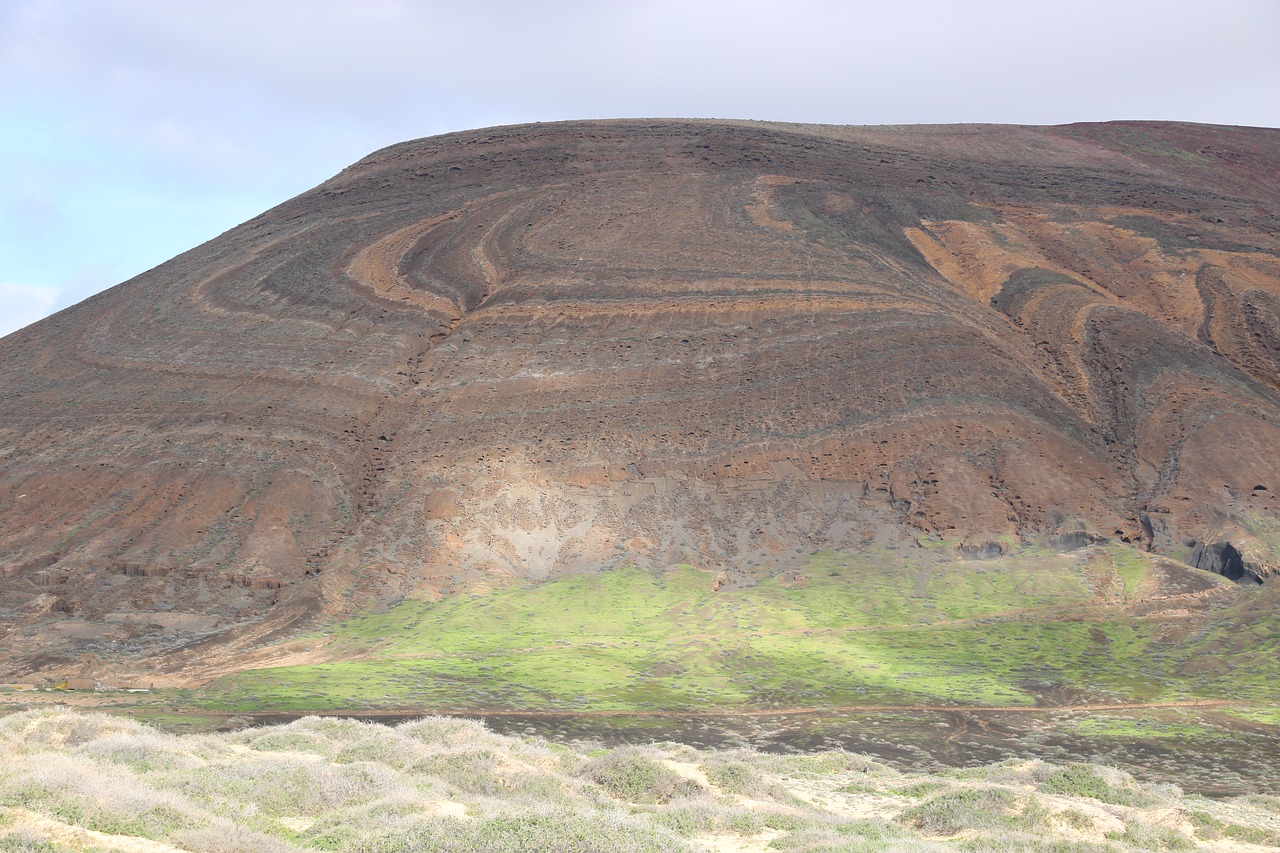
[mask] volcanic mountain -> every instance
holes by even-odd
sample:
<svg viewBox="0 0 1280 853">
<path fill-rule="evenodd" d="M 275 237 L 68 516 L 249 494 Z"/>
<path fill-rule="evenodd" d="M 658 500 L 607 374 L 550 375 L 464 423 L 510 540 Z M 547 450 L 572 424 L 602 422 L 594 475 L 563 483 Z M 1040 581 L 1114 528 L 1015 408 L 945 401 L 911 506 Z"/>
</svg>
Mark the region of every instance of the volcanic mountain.
<svg viewBox="0 0 1280 853">
<path fill-rule="evenodd" d="M 55 663 L 49 624 L 92 625 L 144 614 L 189 639 L 214 624 L 241 624 L 254 642 L 306 615 L 380 606 L 411 593 L 449 593 L 515 577 L 534 580 L 620 565 L 779 570 L 816 549 L 939 547 L 972 559 L 1032 541 L 1062 549 L 1112 539 L 1251 581 L 1271 575 L 1280 556 L 1280 131 L 1164 123 L 1019 126 L 843 127 L 700 121 L 604 121 L 487 129 L 407 142 L 374 153 L 318 187 L 163 265 L 0 341 L 0 602 L 13 674 Z"/>
</svg>

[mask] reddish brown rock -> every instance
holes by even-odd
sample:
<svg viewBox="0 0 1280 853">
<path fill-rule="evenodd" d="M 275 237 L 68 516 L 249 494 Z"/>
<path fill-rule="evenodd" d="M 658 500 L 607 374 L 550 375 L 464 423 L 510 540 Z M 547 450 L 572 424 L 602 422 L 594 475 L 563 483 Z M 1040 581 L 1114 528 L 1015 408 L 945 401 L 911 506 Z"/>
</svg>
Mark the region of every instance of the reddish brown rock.
<svg viewBox="0 0 1280 853">
<path fill-rule="evenodd" d="M 469 132 L 405 143 L 372 154 L 323 185 L 150 272 L 0 341 L 0 601 L 19 647 L 30 602 L 47 595 L 76 617 L 171 609 L 215 615 L 229 628 L 272 614 L 244 642 L 257 641 L 301 613 L 368 606 L 416 589 L 451 590 L 498 575 L 536 578 L 624 563 L 775 567 L 816 548 L 908 543 L 927 533 L 974 557 L 1032 538 L 1061 547 L 1111 537 L 1187 559 L 1199 544 L 1228 542 L 1264 576 L 1275 566 L 1280 459 L 1280 131 L 1142 122 L 1038 128 L 988 126 L 856 128 L 741 123 L 624 121 L 536 125 Z"/>
</svg>

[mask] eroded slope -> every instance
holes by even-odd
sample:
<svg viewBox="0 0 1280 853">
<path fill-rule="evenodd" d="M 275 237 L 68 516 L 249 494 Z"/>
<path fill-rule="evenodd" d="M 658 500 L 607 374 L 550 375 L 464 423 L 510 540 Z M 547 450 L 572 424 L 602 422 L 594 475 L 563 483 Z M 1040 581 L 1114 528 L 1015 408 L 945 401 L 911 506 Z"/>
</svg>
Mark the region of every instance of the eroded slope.
<svg viewBox="0 0 1280 853">
<path fill-rule="evenodd" d="M 14 672 L 58 668 L 119 639 L 170 646 L 231 627 L 208 648 L 250 647 L 302 614 L 376 605 L 417 589 L 440 590 L 624 564 L 659 566 L 685 561 L 730 571 L 786 566 L 815 549 L 908 544 L 926 534 L 967 555 L 996 553 L 1018 539 L 1053 536 L 1062 547 L 1107 537 L 1240 575 L 1273 571 L 1280 467 L 1280 135 L 1276 131 L 1162 124 L 1019 127 L 852 128 L 697 122 L 600 122 L 497 128 L 405 143 L 370 155 L 325 184 L 150 272 L 0 342 L 0 553 L 8 642 L 25 651 L 40 632 L 49 656 L 9 660 Z"/>
</svg>

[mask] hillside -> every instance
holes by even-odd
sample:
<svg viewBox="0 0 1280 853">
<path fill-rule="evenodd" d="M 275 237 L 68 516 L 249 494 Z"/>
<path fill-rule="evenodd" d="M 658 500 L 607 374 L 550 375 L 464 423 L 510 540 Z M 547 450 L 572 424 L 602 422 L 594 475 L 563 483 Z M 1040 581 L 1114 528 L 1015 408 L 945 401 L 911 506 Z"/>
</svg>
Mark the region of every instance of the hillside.
<svg viewBox="0 0 1280 853">
<path fill-rule="evenodd" d="M 407 142 L 372 154 L 322 185 L 141 276 L 0 341 L 0 615 L 7 649 L 0 676 L 13 680 L 113 666 L 126 648 L 160 672 L 206 655 L 222 663 L 322 619 L 610 568 L 698 565 L 729 588 L 804 570 L 815 552 L 922 554 L 963 560 L 1111 542 L 1249 581 L 1270 577 L 1280 559 L 1280 131 L 1155 123 L 1062 126 L 832 127 L 733 122 L 617 121 L 504 127 Z"/>
</svg>

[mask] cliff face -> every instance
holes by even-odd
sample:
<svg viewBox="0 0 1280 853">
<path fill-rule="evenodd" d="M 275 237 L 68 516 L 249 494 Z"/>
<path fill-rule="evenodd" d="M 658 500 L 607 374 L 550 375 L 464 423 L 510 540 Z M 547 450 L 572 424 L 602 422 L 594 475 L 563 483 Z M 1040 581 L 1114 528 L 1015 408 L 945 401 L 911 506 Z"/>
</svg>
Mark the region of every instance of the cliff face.
<svg viewBox="0 0 1280 853">
<path fill-rule="evenodd" d="M 732 570 L 777 565 L 816 548 L 905 545 L 926 536 L 971 557 L 1039 537 L 1065 548 L 1104 536 L 1189 559 L 1227 541 L 1253 576 L 1271 571 L 1280 522 L 1280 131 L 1139 122 L 1040 128 L 986 126 L 854 128 L 743 123 L 622 121 L 538 125 L 470 132 L 404 143 L 373 154 L 320 186 L 161 267 L 0 341 L 0 562 L 10 623 L 62 611 L 101 621 L 156 610 L 235 621 L 267 612 L 356 605 L 422 588 L 451 590 L 501 575 L 535 578 L 623 563 L 656 566 L 688 561 Z"/>
</svg>

